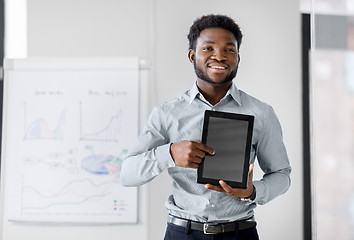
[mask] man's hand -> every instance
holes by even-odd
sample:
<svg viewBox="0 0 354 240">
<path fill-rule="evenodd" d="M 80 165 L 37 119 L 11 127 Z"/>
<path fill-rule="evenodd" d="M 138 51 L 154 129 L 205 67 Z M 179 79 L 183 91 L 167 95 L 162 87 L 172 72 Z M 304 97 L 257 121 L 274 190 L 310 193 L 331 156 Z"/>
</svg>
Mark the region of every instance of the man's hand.
<svg viewBox="0 0 354 240">
<path fill-rule="evenodd" d="M 170 147 L 170 152 L 172 157 L 176 164 L 176 166 L 192 168 L 198 168 L 199 165 L 202 161 L 206 154 L 209 154 L 214 155 L 215 151 L 211 148 L 203 144 L 198 141 L 180 141 L 182 142 L 172 143 Z"/>
<path fill-rule="evenodd" d="M 241 189 L 233 188 L 231 187 L 222 180 L 219 181 L 219 184 L 222 186 L 220 187 L 209 184 L 206 184 L 205 187 L 206 188 L 208 189 L 226 193 L 227 195 L 240 198 L 247 198 L 251 196 L 253 192 L 253 183 L 252 185 L 253 170 L 254 164 L 250 164 L 249 170 L 248 185 L 247 189 Z"/>
</svg>

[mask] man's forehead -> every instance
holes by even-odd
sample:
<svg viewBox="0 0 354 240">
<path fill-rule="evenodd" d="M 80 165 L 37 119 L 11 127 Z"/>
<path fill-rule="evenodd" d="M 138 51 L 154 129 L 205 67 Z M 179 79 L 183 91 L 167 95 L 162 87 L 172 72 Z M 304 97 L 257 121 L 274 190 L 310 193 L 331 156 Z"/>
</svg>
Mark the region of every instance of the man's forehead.
<svg viewBox="0 0 354 240">
<path fill-rule="evenodd" d="M 215 44 L 220 43 L 230 46 L 237 46 L 237 41 L 233 33 L 229 31 L 222 28 L 208 28 L 201 31 L 200 35 L 197 40 L 197 45 Z"/>
<path fill-rule="evenodd" d="M 230 31 L 222 28 L 206 28 L 200 32 L 198 39 L 199 40 L 203 42 L 207 41 L 214 42 L 217 40 L 223 39 L 230 42 L 237 42 L 235 35 Z"/>
</svg>

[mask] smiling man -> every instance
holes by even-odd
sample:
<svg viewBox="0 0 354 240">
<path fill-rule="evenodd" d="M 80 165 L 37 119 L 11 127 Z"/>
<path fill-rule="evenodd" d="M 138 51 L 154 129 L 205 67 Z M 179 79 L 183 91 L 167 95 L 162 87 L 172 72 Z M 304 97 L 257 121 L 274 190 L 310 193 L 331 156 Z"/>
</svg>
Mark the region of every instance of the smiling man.
<svg viewBox="0 0 354 240">
<path fill-rule="evenodd" d="M 190 90 L 179 96 L 154 108 L 143 131 L 130 151 L 128 157 L 124 160 L 120 175 L 121 183 L 126 186 L 139 186 L 150 181 L 163 171 L 167 170 L 173 181 L 173 193 L 167 199 L 166 206 L 169 212 L 168 223 L 165 235 L 165 240 L 201 239 L 248 240 L 259 239 L 254 218 L 254 210 L 258 204 L 264 204 L 287 191 L 290 185 L 290 175 L 291 169 L 282 137 L 281 127 L 272 107 L 240 90 L 233 83 L 240 61 L 239 51 L 242 39 L 242 34 L 238 25 L 229 17 L 222 15 L 207 15 L 195 20 L 191 27 L 188 35 L 189 45 L 188 59 L 193 64 L 197 79 Z M 251 115 L 255 117 L 251 151 L 249 176 L 247 189 L 238 189 L 228 186 L 224 181 L 220 180 L 220 186 L 214 186 L 210 184 L 203 185 L 197 183 L 197 169 L 206 154 L 214 154 L 214 150 L 200 142 L 202 134 L 202 125 L 205 110 L 212 110 Z M 253 164 L 256 158 L 264 174 L 262 179 L 256 181 L 252 180 Z"/>
</svg>

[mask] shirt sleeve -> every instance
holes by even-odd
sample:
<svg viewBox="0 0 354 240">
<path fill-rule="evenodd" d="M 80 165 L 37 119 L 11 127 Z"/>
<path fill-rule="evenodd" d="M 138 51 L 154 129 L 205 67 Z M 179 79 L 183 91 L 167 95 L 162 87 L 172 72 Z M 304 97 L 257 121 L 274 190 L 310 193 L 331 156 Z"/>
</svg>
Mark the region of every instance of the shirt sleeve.
<svg viewBox="0 0 354 240">
<path fill-rule="evenodd" d="M 290 186 L 291 181 L 290 178 L 291 169 L 285 146 L 284 145 L 281 127 L 278 119 L 272 107 L 267 104 L 264 114 L 262 130 L 262 133 L 258 142 L 256 152 L 259 164 L 264 173 L 263 177 L 261 180 L 253 182 L 257 192 L 255 202 L 259 204 L 264 204 L 268 202 L 287 191 Z"/>
<path fill-rule="evenodd" d="M 163 171 L 176 165 L 170 154 L 170 145 L 166 130 L 162 118 L 161 110 L 159 107 L 155 107 L 152 111 L 144 129 L 133 146 L 129 151 L 127 156 L 123 161 L 119 176 L 121 184 L 124 186 L 140 186 L 150 181 Z"/>
</svg>

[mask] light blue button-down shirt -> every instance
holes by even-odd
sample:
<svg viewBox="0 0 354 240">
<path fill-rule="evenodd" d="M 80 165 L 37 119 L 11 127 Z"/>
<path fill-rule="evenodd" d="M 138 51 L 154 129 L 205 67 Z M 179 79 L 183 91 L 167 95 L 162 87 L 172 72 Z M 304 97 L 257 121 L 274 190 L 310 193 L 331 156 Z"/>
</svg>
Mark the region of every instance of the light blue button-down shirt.
<svg viewBox="0 0 354 240">
<path fill-rule="evenodd" d="M 120 177 L 121 184 L 125 186 L 139 186 L 150 181 L 163 171 L 167 170 L 173 181 L 172 187 L 173 191 L 166 201 L 166 206 L 170 214 L 175 216 L 202 222 L 229 221 L 241 220 L 253 216 L 253 211 L 257 204 L 264 204 L 287 191 L 290 185 L 290 175 L 291 169 L 282 137 L 281 127 L 272 107 L 238 89 L 233 83 L 224 98 L 217 104 L 213 106 L 202 96 L 195 83 L 190 90 L 181 95 L 154 108 L 143 131 L 130 151 L 128 156 L 123 162 Z M 253 182 L 256 189 L 256 200 L 252 203 L 245 203 L 234 197 L 229 196 L 224 193 L 205 189 L 204 184 L 197 184 L 197 169 L 177 167 L 170 153 L 170 144 L 184 140 L 201 140 L 204 110 L 213 110 L 251 115 L 255 116 L 250 162 L 251 164 L 257 159 L 260 166 L 264 173 L 263 178 Z"/>
</svg>

